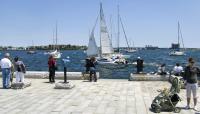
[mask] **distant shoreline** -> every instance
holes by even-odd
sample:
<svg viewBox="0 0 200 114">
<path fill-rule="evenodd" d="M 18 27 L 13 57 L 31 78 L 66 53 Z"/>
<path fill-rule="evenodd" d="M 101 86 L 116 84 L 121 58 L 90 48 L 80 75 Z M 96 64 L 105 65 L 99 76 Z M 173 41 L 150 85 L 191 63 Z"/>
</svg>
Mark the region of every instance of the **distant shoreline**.
<svg viewBox="0 0 200 114">
<path fill-rule="evenodd" d="M 41 48 L 39 45 L 39 48 L 27 48 L 17 47 L 9 48 L 5 47 L 1 48 L 0 46 L 0 51 L 27 51 L 31 50 L 38 51 L 48 51 L 53 50 L 52 48 L 48 48 L 44 46 L 44 47 Z M 66 48 L 61 48 L 59 49 L 58 47 L 58 49 L 62 51 L 69 50 L 87 50 L 87 47 L 85 46 L 74 46 L 69 48 L 64 47 Z M 145 50 L 155 50 L 164 49 L 173 50 L 170 48 L 159 48 L 159 47 L 155 49 L 148 49 L 145 47 L 135 47 L 132 49 Z M 197 50 L 200 50 L 200 48 L 183 48 L 186 50 L 195 50 L 193 51 Z M 125 50 L 129 48 L 126 47 L 120 47 L 120 50 Z M 116 50 L 119 48 L 114 48 L 114 50 Z"/>
</svg>

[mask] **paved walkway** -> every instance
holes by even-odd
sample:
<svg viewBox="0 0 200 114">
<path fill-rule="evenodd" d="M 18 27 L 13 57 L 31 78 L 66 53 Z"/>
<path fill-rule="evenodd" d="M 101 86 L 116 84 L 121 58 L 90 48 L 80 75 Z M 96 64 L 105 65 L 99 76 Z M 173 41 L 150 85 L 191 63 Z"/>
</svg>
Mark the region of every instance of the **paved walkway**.
<svg viewBox="0 0 200 114">
<path fill-rule="evenodd" d="M 75 83 L 76 87 L 70 90 L 60 90 L 54 89 L 54 84 L 47 83 L 47 80 L 43 79 L 32 79 L 32 86 L 21 90 L 14 90 L 10 89 L 6 90 L 4 89 L 0 89 L 0 114 L 5 114 L 3 113 L 12 114 L 154 114 L 149 109 L 152 101 L 156 95 L 158 95 L 157 89 L 161 89 L 165 87 L 170 87 L 170 84 L 167 82 L 156 81 L 150 82 L 151 81 L 145 82 L 141 82 L 122 80 L 111 80 L 101 79 L 96 82 L 85 82 L 81 80 L 77 80 L 69 81 Z M 176 106 L 183 107 L 186 105 L 185 90 L 181 90 L 180 96 L 184 100 Z M 188 110 L 182 109 L 180 113 L 183 114 L 200 114 L 192 110 Z M 173 114 L 173 112 L 163 112 L 160 114 Z M 200 109 L 200 100 L 198 106 Z M 198 92 L 200 93 L 200 88 Z"/>
</svg>

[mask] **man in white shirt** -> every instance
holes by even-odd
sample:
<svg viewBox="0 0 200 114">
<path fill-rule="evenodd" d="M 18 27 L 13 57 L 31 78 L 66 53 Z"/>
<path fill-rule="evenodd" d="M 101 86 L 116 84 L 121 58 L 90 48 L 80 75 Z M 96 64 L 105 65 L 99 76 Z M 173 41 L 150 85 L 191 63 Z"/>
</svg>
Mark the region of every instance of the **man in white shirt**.
<svg viewBox="0 0 200 114">
<path fill-rule="evenodd" d="M 173 69 L 174 75 L 176 76 L 180 76 L 183 70 L 183 67 L 179 65 L 181 64 L 177 63 L 176 64 L 176 65 Z"/>
<path fill-rule="evenodd" d="M 2 71 L 3 84 L 3 88 L 6 89 L 10 88 L 9 85 L 10 87 L 10 82 L 11 70 L 11 66 L 12 64 L 10 60 L 9 59 L 10 54 L 8 53 L 7 52 L 2 60 L 1 58 L 0 64 Z"/>
</svg>

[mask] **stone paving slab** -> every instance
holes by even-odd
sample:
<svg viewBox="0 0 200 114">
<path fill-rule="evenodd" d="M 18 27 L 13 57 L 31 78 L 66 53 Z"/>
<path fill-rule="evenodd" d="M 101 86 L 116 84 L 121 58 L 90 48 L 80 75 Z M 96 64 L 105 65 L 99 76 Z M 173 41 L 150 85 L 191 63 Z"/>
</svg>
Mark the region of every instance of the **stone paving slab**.
<svg viewBox="0 0 200 114">
<path fill-rule="evenodd" d="M 129 81 L 168 81 L 169 79 L 169 75 L 161 75 L 147 74 L 139 74 L 131 73 L 129 77 Z"/>
<path fill-rule="evenodd" d="M 29 88 L 15 90 L 13 89 L 0 89 L 0 114 L 154 114 L 149 109 L 153 99 L 159 94 L 156 90 L 166 87 L 170 88 L 170 84 L 166 81 L 136 81 L 105 79 L 101 79 L 96 82 L 86 82 L 82 80 L 70 80 L 76 85 L 74 88 L 67 90 L 58 89 L 54 89 L 55 85 L 51 83 L 47 83 L 48 79 L 26 79 L 32 82 L 32 86 L 28 87 Z M 178 107 L 185 107 L 186 103 L 185 90 L 181 90 L 180 96 L 183 100 L 177 104 Z M 196 112 L 192 110 L 188 110 L 182 109 L 180 114 L 200 114 L 200 112 Z M 173 112 L 161 112 L 161 114 L 173 114 Z M 200 99 L 198 102 L 198 106 L 200 109 Z M 200 88 L 197 92 L 200 93 Z"/>
<path fill-rule="evenodd" d="M 37 79 L 48 79 L 49 77 L 49 72 L 47 71 L 27 71 L 25 75 L 26 78 Z M 82 80 L 84 77 L 85 76 L 86 78 L 87 74 L 83 72 L 68 72 L 66 73 L 67 75 L 67 79 L 72 80 Z M 62 71 L 56 71 L 55 74 L 55 79 L 59 79 L 63 80 L 64 78 L 64 72 Z M 98 79 L 100 76 L 99 72 L 96 73 Z M 0 72 L 0 77 L 2 77 L 2 72 Z M 15 77 L 15 72 L 14 75 Z"/>
</svg>

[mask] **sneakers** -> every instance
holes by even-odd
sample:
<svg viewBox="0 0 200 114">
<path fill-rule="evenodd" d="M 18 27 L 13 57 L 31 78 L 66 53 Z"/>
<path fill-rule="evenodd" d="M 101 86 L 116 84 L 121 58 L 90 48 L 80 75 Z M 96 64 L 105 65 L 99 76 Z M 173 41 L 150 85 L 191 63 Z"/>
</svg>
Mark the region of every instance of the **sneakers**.
<svg viewBox="0 0 200 114">
<path fill-rule="evenodd" d="M 198 106 L 194 106 L 193 110 L 194 108 L 194 110 L 199 112 L 198 108 L 196 107 Z"/>
<path fill-rule="evenodd" d="M 191 107 L 187 105 L 185 108 L 187 110 L 191 109 L 189 108 Z"/>
</svg>

